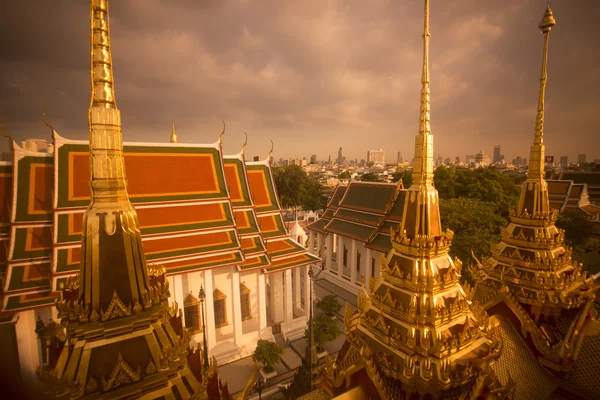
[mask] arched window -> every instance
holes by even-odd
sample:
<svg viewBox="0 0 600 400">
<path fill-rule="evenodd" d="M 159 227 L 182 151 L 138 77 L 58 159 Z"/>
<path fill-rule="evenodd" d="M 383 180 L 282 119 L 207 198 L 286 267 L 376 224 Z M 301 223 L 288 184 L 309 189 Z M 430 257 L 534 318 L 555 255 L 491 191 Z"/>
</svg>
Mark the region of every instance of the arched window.
<svg viewBox="0 0 600 400">
<path fill-rule="evenodd" d="M 251 311 L 250 291 L 244 283 L 240 283 L 240 287 L 241 307 L 242 321 L 248 320 L 252 318 Z"/>
<path fill-rule="evenodd" d="M 228 325 L 227 319 L 226 302 L 226 295 L 218 289 L 215 289 L 213 293 L 214 314 L 215 322 L 215 327 L 217 328 Z"/>
<path fill-rule="evenodd" d="M 200 300 L 190 293 L 184 300 L 184 312 L 185 324 L 186 328 L 191 329 L 193 334 L 198 333 L 202 331 L 200 317 Z"/>
</svg>

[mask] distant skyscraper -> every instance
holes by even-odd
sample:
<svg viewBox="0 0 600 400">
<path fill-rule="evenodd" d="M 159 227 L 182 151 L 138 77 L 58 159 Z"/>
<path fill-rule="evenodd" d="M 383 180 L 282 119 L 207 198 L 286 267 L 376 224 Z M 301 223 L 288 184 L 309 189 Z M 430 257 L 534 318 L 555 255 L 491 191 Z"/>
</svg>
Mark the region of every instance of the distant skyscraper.
<svg viewBox="0 0 600 400">
<path fill-rule="evenodd" d="M 385 162 L 384 152 L 383 148 L 378 150 L 369 150 L 367 153 L 367 161 L 368 163 L 372 162 L 376 164 L 384 164 Z"/>
<path fill-rule="evenodd" d="M 310 163 L 312 164 L 316 164 L 317 162 L 317 156 L 313 154 L 312 156 L 311 154 Z"/>
<path fill-rule="evenodd" d="M 337 163 L 338 165 L 342 165 L 343 163 L 343 158 L 342 147 L 340 147 L 338 151 Z"/>
<path fill-rule="evenodd" d="M 257 162 L 255 161 L 260 161 L 260 157 L 258 156 L 254 156 L 253 159 L 253 161 Z"/>
<path fill-rule="evenodd" d="M 500 145 L 496 145 L 494 146 L 493 159 L 493 163 L 500 163 L 502 158 L 501 157 L 501 147 Z"/>
<path fill-rule="evenodd" d="M 577 162 L 578 164 L 582 164 L 586 163 L 586 155 L 584 152 L 583 154 L 579 154 L 577 157 Z"/>
<path fill-rule="evenodd" d="M 560 156 L 560 165 L 566 166 L 567 164 L 568 166 L 568 156 Z"/>
<path fill-rule="evenodd" d="M 398 151 L 397 156 L 397 163 L 402 163 L 402 158 L 401 153 L 402 152 Z"/>
</svg>

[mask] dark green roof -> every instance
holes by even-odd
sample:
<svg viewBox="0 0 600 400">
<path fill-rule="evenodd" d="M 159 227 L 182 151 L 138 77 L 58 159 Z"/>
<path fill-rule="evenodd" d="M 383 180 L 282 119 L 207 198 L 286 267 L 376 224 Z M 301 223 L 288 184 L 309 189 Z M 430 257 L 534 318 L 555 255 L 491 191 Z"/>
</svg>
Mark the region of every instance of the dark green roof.
<svg viewBox="0 0 600 400">
<path fill-rule="evenodd" d="M 364 182 L 352 182 L 348 187 L 340 205 L 342 207 L 383 214 L 386 212 L 387 207 L 396 191 L 397 184 L 387 184 Z"/>
<path fill-rule="evenodd" d="M 343 236 L 350 237 L 361 241 L 366 242 L 370 236 L 375 230 L 375 228 L 349 222 L 335 218 L 327 225 L 326 230 L 329 232 L 339 234 Z"/>
<path fill-rule="evenodd" d="M 351 221 L 362 223 L 368 225 L 377 226 L 381 220 L 383 216 L 373 214 L 356 211 L 340 208 L 339 207 L 335 215 L 336 218 Z"/>
<path fill-rule="evenodd" d="M 366 247 L 374 249 L 380 251 L 385 252 L 389 251 L 392 247 L 391 241 L 391 237 L 387 234 L 381 232 L 376 234 L 373 238 L 366 246 Z"/>
</svg>

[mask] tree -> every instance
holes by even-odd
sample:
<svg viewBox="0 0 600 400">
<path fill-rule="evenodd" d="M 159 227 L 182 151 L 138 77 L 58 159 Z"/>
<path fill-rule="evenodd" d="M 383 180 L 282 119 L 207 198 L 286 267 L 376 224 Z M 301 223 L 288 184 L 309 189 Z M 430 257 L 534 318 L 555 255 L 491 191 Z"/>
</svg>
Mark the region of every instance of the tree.
<svg viewBox="0 0 600 400">
<path fill-rule="evenodd" d="M 258 340 L 256 350 L 255 348 L 254 356 L 256 360 L 264 365 L 264 371 L 268 373 L 273 371 L 272 365 L 276 364 L 280 362 L 280 356 L 284 353 L 284 348 L 274 342 L 260 339 Z"/>
<path fill-rule="evenodd" d="M 327 295 L 320 300 L 315 306 L 320 310 L 326 315 L 331 318 L 332 317 L 341 310 L 342 306 L 337 300 L 337 296 L 331 295 Z"/>
<path fill-rule="evenodd" d="M 342 180 L 346 179 L 350 179 L 351 177 L 350 173 L 347 171 L 343 171 L 338 175 L 338 179 Z"/>
<path fill-rule="evenodd" d="M 326 200 L 323 194 L 323 187 L 316 178 L 308 175 L 300 166 L 294 165 L 273 168 L 273 172 L 276 186 L 282 206 L 285 208 L 300 206 L 306 210 L 316 210 L 324 208 Z"/>
<path fill-rule="evenodd" d="M 368 173 L 362 174 L 361 181 L 375 182 L 379 182 L 381 181 L 376 173 Z"/>
<path fill-rule="evenodd" d="M 585 247 L 588 243 L 588 239 L 593 235 L 593 223 L 589 221 L 584 214 L 577 212 L 568 212 L 559 214 L 555 224 L 557 227 L 565 231 L 565 241 L 567 245 L 571 246 L 573 251 L 572 255 L 574 260 L 583 263 L 585 269 L 592 273 L 598 272 L 597 263 L 585 256 L 589 249 Z"/>
<path fill-rule="evenodd" d="M 409 188 L 412 184 L 412 171 L 407 170 L 403 170 L 397 169 L 395 173 L 393 175 L 393 182 L 397 182 L 401 179 L 403 183 L 403 187 L 405 188 Z"/>
<path fill-rule="evenodd" d="M 313 327 L 314 339 L 316 344 L 317 350 L 322 351 L 324 344 L 332 341 L 338 338 L 341 333 L 341 331 L 337 322 L 326 315 L 322 314 L 323 315 L 313 318 Z M 305 333 L 308 338 L 308 328 Z"/>
<path fill-rule="evenodd" d="M 464 263 L 463 274 L 463 280 L 470 281 L 470 275 L 466 267 L 471 258 L 471 250 L 479 258 L 490 256 L 492 244 L 500 241 L 500 227 L 507 225 L 507 220 L 496 213 L 494 204 L 477 199 L 476 198 L 464 198 L 440 199 L 440 212 L 443 229 L 451 229 L 455 233 L 450 250 L 451 256 L 457 257 Z"/>
</svg>

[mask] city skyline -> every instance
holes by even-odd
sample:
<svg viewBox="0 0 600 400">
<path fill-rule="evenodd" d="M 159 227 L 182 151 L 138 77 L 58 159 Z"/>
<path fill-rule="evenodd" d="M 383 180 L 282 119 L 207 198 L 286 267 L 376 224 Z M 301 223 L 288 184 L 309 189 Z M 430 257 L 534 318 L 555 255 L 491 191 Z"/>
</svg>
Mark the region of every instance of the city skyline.
<svg viewBox="0 0 600 400">
<path fill-rule="evenodd" d="M 347 159 L 363 159 L 368 149 L 383 148 L 388 156 L 401 152 L 406 160 L 412 159 L 411 149 L 418 124 L 418 64 L 420 41 L 409 33 L 420 23 L 420 5 L 381 1 L 370 5 L 294 4 L 252 5 L 246 2 L 207 3 L 201 6 L 183 0 L 168 6 L 155 1 L 114 3 L 115 19 L 113 33 L 125 38 L 113 47 L 119 108 L 128 116 L 123 125 L 124 141 L 168 142 L 173 120 L 180 142 L 207 143 L 216 141 L 224 119 L 228 124 L 223 144 L 226 153 L 237 153 L 244 141 L 244 131 L 249 135 L 247 154 L 265 157 L 273 140 L 275 158 L 308 157 L 314 153 L 320 161 L 334 156 L 341 145 Z M 432 18 L 432 70 L 440 78 L 432 84 L 433 133 L 436 137 L 436 156 L 461 157 L 481 151 L 492 156 L 494 145 L 501 145 L 506 160 L 527 156 L 533 132 L 539 77 L 540 37 L 534 29 L 536 12 L 545 0 L 510 1 L 500 4 L 482 4 L 473 0 L 459 0 L 460 7 L 441 2 Z M 10 4 L 4 14 L 13 15 L 1 29 L 4 53 L 0 66 L 0 116 L 8 132 L 18 141 L 29 138 L 51 139 L 40 115 L 44 107 L 51 123 L 65 138 L 86 139 L 85 100 L 89 95 L 86 59 L 89 45 L 79 33 L 89 29 L 72 17 L 88 4 L 62 1 L 26 6 Z M 599 3 L 587 0 L 573 3 L 555 1 L 553 8 L 560 16 L 561 27 L 553 32 L 548 79 L 546 134 L 547 154 L 575 161 L 579 153 L 587 153 L 588 162 L 600 157 L 600 147 L 592 140 L 597 127 L 593 114 L 599 103 L 594 94 L 600 89 L 598 70 L 600 55 L 593 51 L 600 41 L 593 31 Z M 74 24 L 57 24 L 51 33 L 39 23 L 50 20 L 73 20 Z"/>
</svg>

